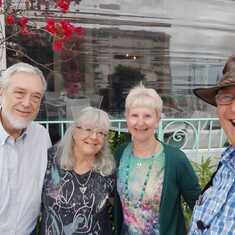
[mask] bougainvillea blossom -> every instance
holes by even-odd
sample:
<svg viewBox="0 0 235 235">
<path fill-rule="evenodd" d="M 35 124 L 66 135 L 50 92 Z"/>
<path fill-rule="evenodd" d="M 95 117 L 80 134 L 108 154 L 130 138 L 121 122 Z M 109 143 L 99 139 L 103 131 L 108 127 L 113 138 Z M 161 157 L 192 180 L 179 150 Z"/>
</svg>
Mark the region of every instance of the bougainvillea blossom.
<svg viewBox="0 0 235 235">
<path fill-rule="evenodd" d="M 6 18 L 6 24 L 9 25 L 13 25 L 15 22 L 15 17 L 12 15 L 7 15 Z"/>
<path fill-rule="evenodd" d="M 47 31 L 53 35 L 56 35 L 58 31 L 56 27 L 56 23 L 54 19 L 48 19 L 47 22 L 46 27 L 46 31 Z"/>
<path fill-rule="evenodd" d="M 20 28 L 20 33 L 23 35 L 28 35 L 30 32 L 27 26 L 24 26 Z"/>
<path fill-rule="evenodd" d="M 60 40 L 55 40 L 53 43 L 53 50 L 56 52 L 62 51 L 61 50 L 64 44 L 64 40 L 62 39 L 58 39 Z"/>
<path fill-rule="evenodd" d="M 68 11 L 70 6 L 71 0 L 58 0 L 57 3 L 57 7 L 59 7 L 63 12 L 67 12 Z"/>
<path fill-rule="evenodd" d="M 67 40 L 71 39 L 72 36 L 74 32 L 75 28 L 74 26 L 67 21 L 65 20 L 61 20 L 60 23 L 62 27 L 63 31 L 63 33 L 65 37 Z"/>
<path fill-rule="evenodd" d="M 18 21 L 19 26 L 24 27 L 28 24 L 28 18 L 24 16 L 23 16 L 19 18 Z"/>
<path fill-rule="evenodd" d="M 51 34 L 56 40 L 54 42 L 53 46 L 53 50 L 58 52 L 59 51 L 61 50 L 65 42 L 69 41 L 72 37 L 75 34 L 79 40 L 81 38 L 85 31 L 82 27 L 76 27 L 73 25 L 67 20 L 63 19 L 57 22 L 53 19 L 48 19 L 47 22 L 47 26 L 46 24 L 45 30 Z"/>
<path fill-rule="evenodd" d="M 59 52 L 64 47 L 65 43 L 70 41 L 75 35 L 78 40 L 80 40 L 85 31 L 82 27 L 77 27 L 72 24 L 69 20 L 61 19 L 63 20 L 55 20 L 52 16 L 54 15 L 48 13 L 48 6 L 45 11 L 46 19 L 46 23 L 44 29 L 46 31 L 53 37 L 53 51 Z M 33 35 L 35 30 L 34 29 L 35 22 L 31 22 L 30 18 L 26 17 L 23 10 L 22 11 L 18 11 L 13 8 L 9 8 L 6 12 L 7 12 L 5 20 L 6 20 L 6 25 L 13 26 L 11 30 L 17 30 L 17 32 L 23 35 Z M 72 0 L 56 0 L 56 7 L 60 8 L 64 12 L 68 11 L 70 7 Z M 30 6 L 26 7 L 26 10 L 32 7 Z M 48 0 L 44 3 L 49 2 Z"/>
</svg>

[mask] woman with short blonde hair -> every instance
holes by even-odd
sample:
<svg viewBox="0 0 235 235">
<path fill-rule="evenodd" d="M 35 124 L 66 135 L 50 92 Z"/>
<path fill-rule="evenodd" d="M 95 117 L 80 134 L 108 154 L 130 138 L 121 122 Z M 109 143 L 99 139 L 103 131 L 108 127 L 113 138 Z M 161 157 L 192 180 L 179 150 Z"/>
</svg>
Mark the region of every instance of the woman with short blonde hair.
<svg viewBox="0 0 235 235">
<path fill-rule="evenodd" d="M 157 113 L 161 114 L 162 110 L 163 102 L 161 98 L 155 90 L 151 88 L 147 88 L 143 85 L 139 85 L 130 90 L 127 97 L 126 96 L 125 107 L 125 112 L 128 113 L 128 109 L 129 111 L 132 107 L 143 106 L 149 107 L 154 109 Z"/>
<path fill-rule="evenodd" d="M 181 204 L 181 195 L 192 210 L 200 191 L 198 180 L 193 170 L 191 165 L 185 155 L 181 150 L 165 144 L 158 140 L 155 136 L 155 131 L 159 124 L 162 110 L 162 100 L 155 90 L 141 85 L 130 90 L 126 98 L 125 111 L 129 133 L 131 134 L 131 142 L 125 144 L 118 149 L 115 156 L 118 168 L 117 173 L 117 189 L 118 193 L 115 199 L 116 210 L 115 217 L 115 222 L 117 230 L 117 234 L 128 235 L 134 234 L 137 235 L 149 234 L 154 235 L 186 235 L 184 220 Z"/>
</svg>

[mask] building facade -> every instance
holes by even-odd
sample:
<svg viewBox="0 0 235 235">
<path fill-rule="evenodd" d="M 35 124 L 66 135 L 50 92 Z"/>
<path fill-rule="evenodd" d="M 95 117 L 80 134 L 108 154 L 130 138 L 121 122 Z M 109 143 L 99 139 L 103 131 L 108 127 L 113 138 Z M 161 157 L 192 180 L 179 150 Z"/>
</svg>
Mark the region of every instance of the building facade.
<svg viewBox="0 0 235 235">
<path fill-rule="evenodd" d="M 83 26 L 87 33 L 79 40 L 73 39 L 68 46 L 59 53 L 52 52 L 51 39 L 47 33 L 43 32 L 36 36 L 35 40 L 19 36 L 12 45 L 24 51 L 32 60 L 22 54 L 16 55 L 11 50 L 7 50 L 7 64 L 10 65 L 21 60 L 33 63 L 50 65 L 48 70 L 41 66 L 48 80 L 48 90 L 38 119 L 72 119 L 73 114 L 81 108 L 90 104 L 108 111 L 113 118 L 122 117 L 125 97 L 129 89 L 140 82 L 157 90 L 163 99 L 164 103 L 164 117 L 189 117 L 200 111 L 208 116 L 208 112 L 213 112 L 210 107 L 203 103 L 193 96 L 192 89 L 198 86 L 212 86 L 221 78 L 223 65 L 228 56 L 235 54 L 235 29 L 234 25 L 235 19 L 235 1 L 229 0 L 104 0 L 80 0 L 72 3 L 70 10 L 64 17 L 70 19 L 74 24 Z M 61 18 L 61 13 L 49 6 L 50 1 L 21 1 L 23 10 L 27 7 L 28 2 L 31 4 L 26 13 L 33 21 L 42 26 L 45 22 L 45 9 L 49 7 L 52 17 Z M 10 1 L 13 6 L 16 1 Z"/>
</svg>

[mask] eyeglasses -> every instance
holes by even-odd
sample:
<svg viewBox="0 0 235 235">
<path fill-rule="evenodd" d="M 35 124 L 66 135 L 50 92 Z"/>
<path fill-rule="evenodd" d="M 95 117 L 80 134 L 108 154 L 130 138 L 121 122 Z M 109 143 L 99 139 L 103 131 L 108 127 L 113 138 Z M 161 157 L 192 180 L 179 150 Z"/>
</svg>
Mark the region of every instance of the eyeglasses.
<svg viewBox="0 0 235 235">
<path fill-rule="evenodd" d="M 219 94 L 217 94 L 215 98 L 216 98 L 216 103 L 220 105 L 228 105 L 232 103 L 235 98 L 235 94 L 231 94 L 221 93 Z"/>
<path fill-rule="evenodd" d="M 90 136 L 95 133 L 98 138 L 103 138 L 107 136 L 107 133 L 104 132 L 100 130 L 89 128 L 78 126 L 75 127 L 79 129 L 83 132 L 84 135 L 88 137 L 89 136 Z"/>
</svg>

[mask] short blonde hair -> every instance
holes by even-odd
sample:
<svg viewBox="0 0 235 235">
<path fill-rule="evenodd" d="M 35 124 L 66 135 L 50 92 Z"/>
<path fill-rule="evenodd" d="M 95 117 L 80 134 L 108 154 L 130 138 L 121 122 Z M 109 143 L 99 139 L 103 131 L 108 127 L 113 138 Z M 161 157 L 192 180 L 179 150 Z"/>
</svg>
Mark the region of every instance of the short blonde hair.
<svg viewBox="0 0 235 235">
<path fill-rule="evenodd" d="M 143 85 L 141 84 L 131 89 L 128 94 L 126 98 L 125 105 L 125 113 L 128 114 L 128 112 L 131 108 L 138 107 L 143 107 L 141 106 L 153 108 L 159 115 L 161 115 L 163 102 L 161 98 L 155 90 L 151 88 L 147 88 Z"/>
</svg>

